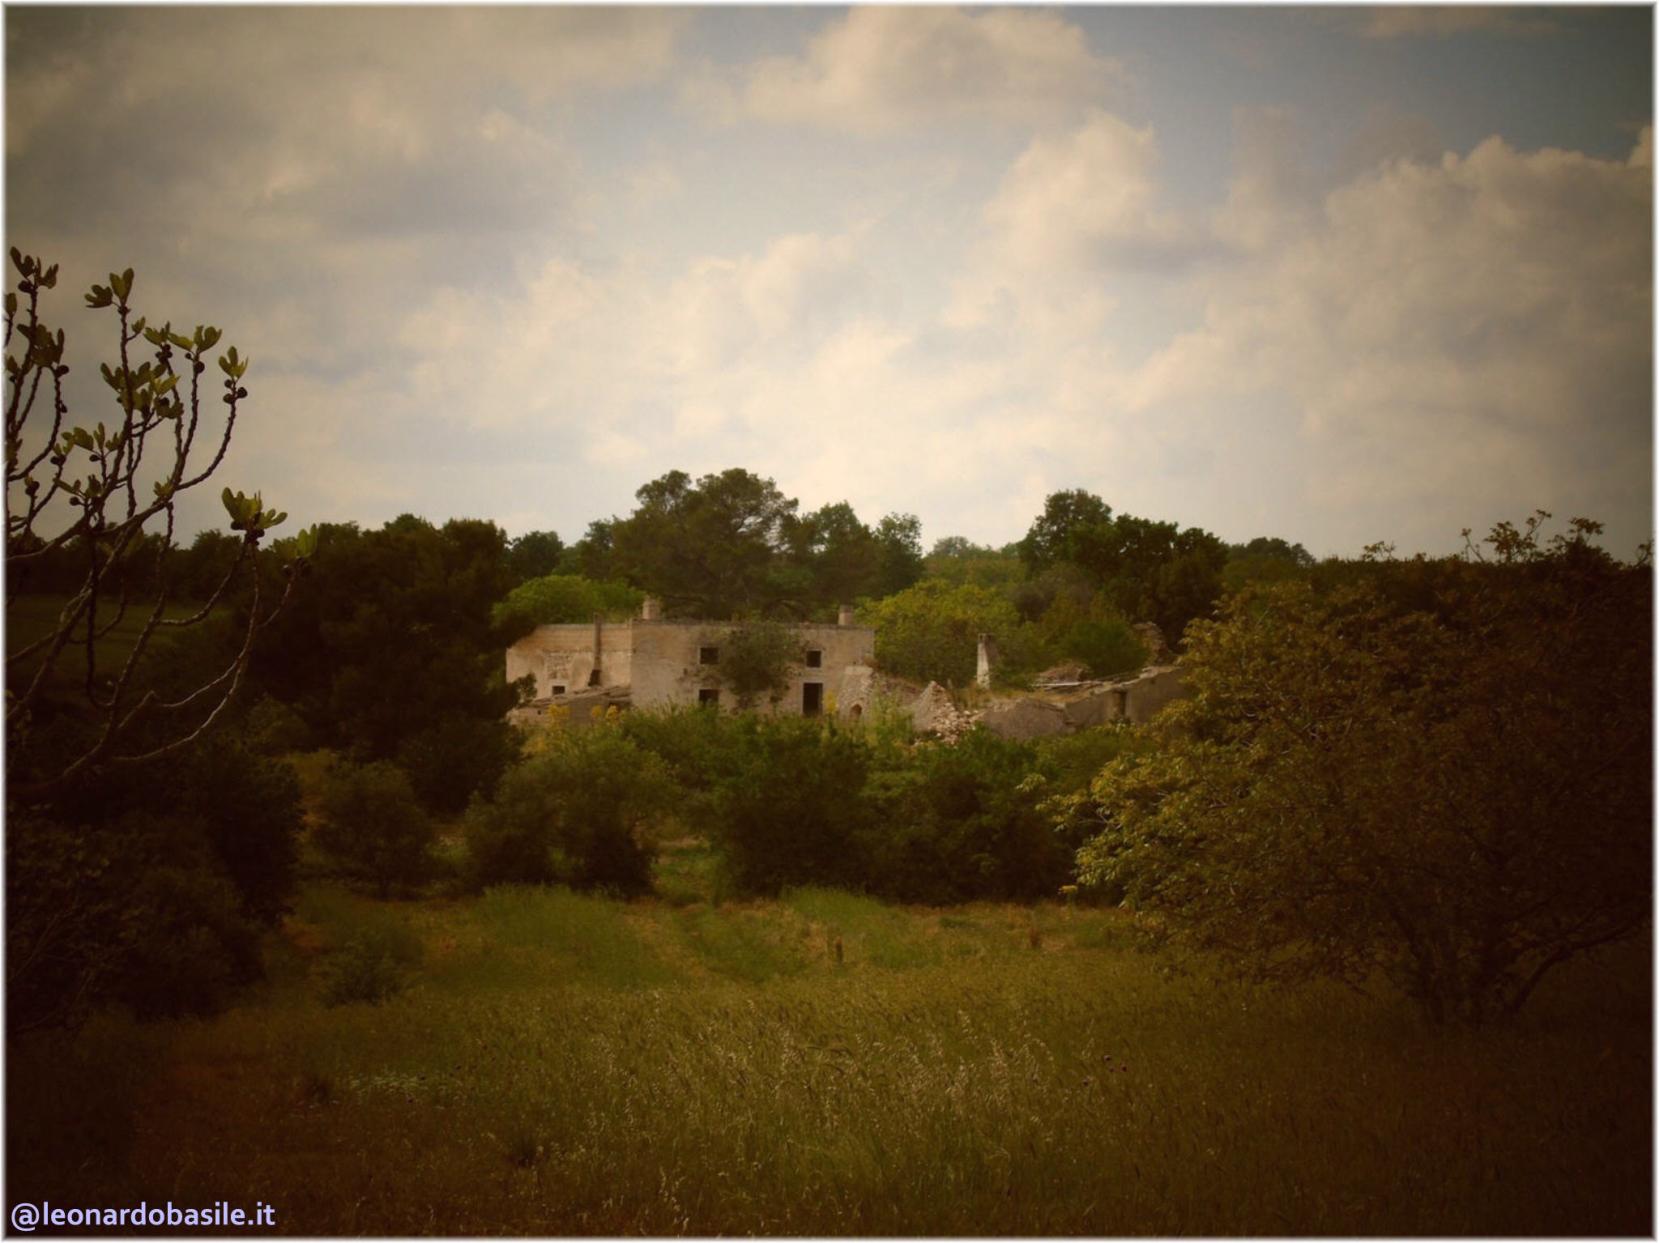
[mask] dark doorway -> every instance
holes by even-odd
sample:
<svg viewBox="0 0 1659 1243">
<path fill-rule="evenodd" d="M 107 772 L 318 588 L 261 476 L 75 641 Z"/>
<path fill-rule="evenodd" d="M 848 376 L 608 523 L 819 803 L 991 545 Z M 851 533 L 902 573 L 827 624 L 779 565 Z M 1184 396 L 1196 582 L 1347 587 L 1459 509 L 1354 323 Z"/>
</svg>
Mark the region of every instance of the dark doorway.
<svg viewBox="0 0 1659 1243">
<path fill-rule="evenodd" d="M 823 706 L 823 683 L 803 683 L 802 714 L 809 717 L 821 715 Z"/>
</svg>

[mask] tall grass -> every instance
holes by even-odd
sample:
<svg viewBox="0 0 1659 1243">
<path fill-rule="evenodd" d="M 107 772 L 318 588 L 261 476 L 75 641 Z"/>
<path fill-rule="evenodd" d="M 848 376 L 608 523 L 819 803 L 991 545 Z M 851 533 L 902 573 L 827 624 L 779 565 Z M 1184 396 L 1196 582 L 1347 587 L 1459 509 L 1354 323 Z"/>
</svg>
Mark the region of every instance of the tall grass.
<svg viewBox="0 0 1659 1243">
<path fill-rule="evenodd" d="M 1651 1230 L 1648 987 L 1641 953 L 1614 956 L 1567 973 L 1516 1027 L 1478 1032 L 1432 1031 L 1406 1006 L 1321 986 L 1272 993 L 1215 979 L 1201 963 L 1123 949 L 1117 913 L 983 906 L 940 912 L 900 910 L 829 890 L 796 890 L 779 903 L 740 906 L 620 904 L 555 892 L 495 891 L 476 901 L 389 908 L 324 895 L 306 908 L 327 941 L 390 911 L 426 943 L 422 981 L 384 1004 L 323 1008 L 302 972 L 280 973 L 263 995 L 213 1021 L 147 1029 L 168 1048 L 162 1063 L 114 1059 L 104 1076 L 126 1083 L 143 1124 L 121 1162 L 31 1167 L 17 1197 L 93 1203 L 100 1197 L 261 1198 L 277 1206 L 279 1228 L 305 1233 L 1344 1234 L 1646 1234 Z M 12 1151 L 55 1117 L 13 1113 Z M 12 1067 L 16 1075 L 63 1052 L 32 1045 Z M 76 1056 L 108 1056 L 109 1040 Z"/>
</svg>

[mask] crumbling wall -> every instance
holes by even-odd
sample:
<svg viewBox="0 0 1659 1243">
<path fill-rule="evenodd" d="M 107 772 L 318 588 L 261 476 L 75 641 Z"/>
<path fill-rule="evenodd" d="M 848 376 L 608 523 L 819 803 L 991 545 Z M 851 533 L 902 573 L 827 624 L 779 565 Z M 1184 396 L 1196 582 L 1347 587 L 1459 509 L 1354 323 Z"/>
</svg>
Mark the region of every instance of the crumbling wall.
<svg viewBox="0 0 1659 1243">
<path fill-rule="evenodd" d="M 718 690 L 720 705 L 731 708 L 736 700 L 722 678 L 719 663 L 701 664 L 702 648 L 721 648 L 733 625 L 708 622 L 648 622 L 638 618 L 629 625 L 631 692 L 633 705 L 644 708 L 698 703 L 700 690 Z M 794 628 L 804 650 L 815 650 L 820 654 L 817 668 L 794 662 L 775 711 L 796 714 L 802 710 L 805 684 L 816 683 L 823 687 L 821 709 L 827 713 L 838 708 L 837 698 L 849 668 L 871 665 L 874 654 L 874 630 L 864 626 L 805 625 Z M 775 709 L 764 696 L 753 709 L 764 714 Z"/>
<path fill-rule="evenodd" d="M 1098 684 L 1062 701 L 1025 697 L 1000 700 L 984 710 L 981 719 L 986 727 L 1004 737 L 1026 739 L 1056 735 L 1120 721 L 1141 726 L 1151 720 L 1166 704 L 1187 694 L 1183 670 L 1178 664 L 1147 668 L 1134 678 Z"/>
<path fill-rule="evenodd" d="M 562 695 L 590 688 L 595 667 L 595 622 L 542 625 L 506 649 L 506 678 L 511 683 L 529 675 L 535 679 L 534 699 L 554 698 L 557 687 L 563 687 Z M 631 646 L 627 637 L 631 624 L 600 623 L 599 628 L 598 687 L 628 686 L 632 676 Z"/>
</svg>

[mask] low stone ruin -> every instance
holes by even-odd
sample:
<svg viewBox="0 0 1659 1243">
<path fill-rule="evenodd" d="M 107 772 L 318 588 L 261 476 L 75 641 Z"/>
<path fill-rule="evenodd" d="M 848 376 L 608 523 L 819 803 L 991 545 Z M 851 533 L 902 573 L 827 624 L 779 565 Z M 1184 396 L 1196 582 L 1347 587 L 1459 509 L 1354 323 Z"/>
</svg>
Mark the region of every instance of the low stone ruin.
<svg viewBox="0 0 1659 1243">
<path fill-rule="evenodd" d="M 1001 697 L 975 713 L 956 706 L 944 688 L 931 682 L 911 706 L 911 719 L 918 733 L 930 733 L 953 739 L 977 722 L 1005 739 L 1026 740 L 1070 734 L 1086 728 L 1117 722 L 1145 724 L 1166 704 L 1186 694 L 1180 665 L 1150 666 L 1127 678 L 1049 684 L 1046 694 Z"/>
</svg>

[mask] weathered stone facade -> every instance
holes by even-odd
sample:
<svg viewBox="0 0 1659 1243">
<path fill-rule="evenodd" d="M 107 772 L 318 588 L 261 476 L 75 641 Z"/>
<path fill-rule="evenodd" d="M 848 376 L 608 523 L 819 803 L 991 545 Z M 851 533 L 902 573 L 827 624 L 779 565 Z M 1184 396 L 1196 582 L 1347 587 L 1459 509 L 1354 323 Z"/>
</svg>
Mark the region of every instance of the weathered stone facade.
<svg viewBox="0 0 1659 1243">
<path fill-rule="evenodd" d="M 600 701 L 645 708 L 711 702 L 726 708 L 736 707 L 736 698 L 720 674 L 720 648 L 734 629 L 733 623 L 654 620 L 655 609 L 649 603 L 642 616 L 622 623 L 601 622 L 541 626 L 506 649 L 506 677 L 510 681 L 533 677 L 536 704 L 568 704 L 574 707 Z M 874 654 L 874 630 L 851 624 L 850 612 L 842 611 L 843 625 L 809 624 L 792 627 L 801 640 L 801 658 L 790 665 L 788 679 L 775 703 L 763 695 L 753 710 L 813 715 L 836 710 L 846 715 L 862 703 Z"/>
</svg>

